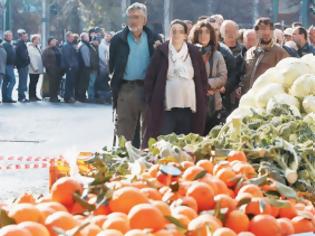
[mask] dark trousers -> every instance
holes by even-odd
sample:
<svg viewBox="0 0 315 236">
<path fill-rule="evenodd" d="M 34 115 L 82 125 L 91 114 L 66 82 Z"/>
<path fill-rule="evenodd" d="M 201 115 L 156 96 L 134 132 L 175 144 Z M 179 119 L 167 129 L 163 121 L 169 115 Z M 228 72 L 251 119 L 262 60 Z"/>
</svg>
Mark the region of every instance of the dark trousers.
<svg viewBox="0 0 315 236">
<path fill-rule="evenodd" d="M 71 68 L 67 70 L 66 75 L 65 92 L 64 98 L 65 100 L 69 100 L 70 98 L 74 98 L 75 81 L 76 81 L 78 74 L 78 69 L 76 68 Z"/>
<path fill-rule="evenodd" d="M 189 134 L 191 131 L 192 116 L 192 112 L 190 108 L 174 108 L 170 111 L 165 111 L 161 130 L 161 135 L 167 135 L 173 133 L 178 134 L 176 135 L 183 134 Z"/>
<path fill-rule="evenodd" d="M 79 75 L 79 81 L 77 90 L 76 95 L 76 99 L 81 100 L 86 100 L 87 96 L 86 95 L 88 89 L 90 77 L 90 69 L 86 68 L 83 68 L 79 70 L 80 74 Z"/>
<path fill-rule="evenodd" d="M 29 74 L 30 79 L 29 84 L 29 98 L 35 98 L 36 96 L 36 91 L 37 85 L 39 78 L 40 75 L 38 74 Z"/>
<path fill-rule="evenodd" d="M 2 91 L 2 97 L 3 101 L 8 101 L 12 100 L 12 92 L 16 82 L 16 80 L 14 72 L 14 66 L 12 65 L 7 65 L 6 68 L 6 73 L 3 80 Z"/>
<path fill-rule="evenodd" d="M 26 67 L 18 68 L 19 79 L 18 90 L 18 96 L 19 100 L 21 99 L 25 99 L 26 97 L 26 93 L 28 89 L 27 82 L 28 78 L 29 68 L 28 66 L 24 66 Z"/>
<path fill-rule="evenodd" d="M 47 73 L 49 77 L 49 93 L 50 99 L 54 99 L 58 98 L 58 96 L 60 85 L 60 79 L 61 79 L 59 75 L 56 73 L 49 73 L 49 72 Z"/>
</svg>

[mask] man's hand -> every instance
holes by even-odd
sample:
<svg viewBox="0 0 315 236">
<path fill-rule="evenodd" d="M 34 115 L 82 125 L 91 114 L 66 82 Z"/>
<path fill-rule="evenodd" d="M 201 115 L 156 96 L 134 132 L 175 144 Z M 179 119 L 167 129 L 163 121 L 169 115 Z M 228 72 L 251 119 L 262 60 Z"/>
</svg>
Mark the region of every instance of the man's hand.
<svg viewBox="0 0 315 236">
<path fill-rule="evenodd" d="M 238 87 L 235 91 L 236 98 L 239 99 L 241 98 L 241 87 Z"/>
</svg>

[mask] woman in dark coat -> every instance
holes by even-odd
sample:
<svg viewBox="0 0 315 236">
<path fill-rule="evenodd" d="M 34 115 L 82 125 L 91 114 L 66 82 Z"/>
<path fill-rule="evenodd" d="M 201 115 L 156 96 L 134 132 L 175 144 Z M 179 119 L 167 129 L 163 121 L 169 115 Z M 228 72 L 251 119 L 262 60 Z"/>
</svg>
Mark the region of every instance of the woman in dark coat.
<svg viewBox="0 0 315 236">
<path fill-rule="evenodd" d="M 187 27 L 185 23 L 179 20 L 174 20 L 171 24 L 170 40 L 158 47 L 153 56 L 148 70 L 144 84 L 145 88 L 145 98 L 148 106 L 146 116 L 146 127 L 143 145 L 147 145 L 149 138 L 155 138 L 160 135 L 165 135 L 173 132 L 177 134 L 183 134 L 194 133 L 202 135 L 204 130 L 207 112 L 207 92 L 208 88 L 206 71 L 204 62 L 198 48 L 186 42 L 187 38 Z"/>
</svg>

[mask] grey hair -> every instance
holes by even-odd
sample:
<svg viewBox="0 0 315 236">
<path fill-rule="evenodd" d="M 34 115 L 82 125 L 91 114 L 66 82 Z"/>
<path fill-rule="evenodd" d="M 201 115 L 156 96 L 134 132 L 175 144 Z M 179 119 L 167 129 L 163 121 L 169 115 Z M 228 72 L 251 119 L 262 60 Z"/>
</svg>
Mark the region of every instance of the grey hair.
<svg viewBox="0 0 315 236">
<path fill-rule="evenodd" d="M 12 31 L 5 31 L 4 33 L 4 37 L 8 36 L 9 34 L 13 34 Z"/>
<path fill-rule="evenodd" d="M 239 28 L 238 24 L 236 22 L 232 20 L 224 20 L 220 28 L 220 32 L 222 37 L 224 38 L 225 34 L 225 29 L 227 25 L 233 25 L 238 33 Z"/>
<path fill-rule="evenodd" d="M 252 33 L 256 34 L 256 31 L 253 29 L 246 29 L 243 34 L 243 37 L 244 39 L 247 38 L 250 33 Z"/>
<path fill-rule="evenodd" d="M 37 38 L 41 39 L 40 38 L 42 37 L 38 34 L 34 34 L 32 35 L 31 36 L 31 42 L 35 42 L 33 41 Z"/>
<path fill-rule="evenodd" d="M 147 17 L 147 9 L 146 5 L 138 2 L 136 2 L 132 4 L 127 8 L 126 13 L 127 16 L 131 11 L 139 10 L 142 11 L 145 17 Z"/>
<path fill-rule="evenodd" d="M 82 32 L 80 35 L 80 39 L 83 40 L 85 36 L 89 37 L 89 34 L 86 32 Z"/>
</svg>

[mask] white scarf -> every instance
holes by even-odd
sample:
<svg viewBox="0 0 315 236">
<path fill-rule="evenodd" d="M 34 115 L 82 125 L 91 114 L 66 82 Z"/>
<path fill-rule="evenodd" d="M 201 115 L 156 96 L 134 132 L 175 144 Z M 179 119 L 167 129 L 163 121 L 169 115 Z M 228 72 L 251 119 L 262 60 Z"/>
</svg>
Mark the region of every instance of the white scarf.
<svg viewBox="0 0 315 236">
<path fill-rule="evenodd" d="M 189 67 L 186 66 L 187 60 L 190 59 L 189 54 L 188 47 L 185 41 L 180 51 L 177 51 L 174 47 L 171 41 L 170 40 L 169 47 L 169 62 L 173 64 L 169 67 L 168 75 L 172 77 L 187 79 L 191 79 L 193 76 L 193 69 Z"/>
</svg>

